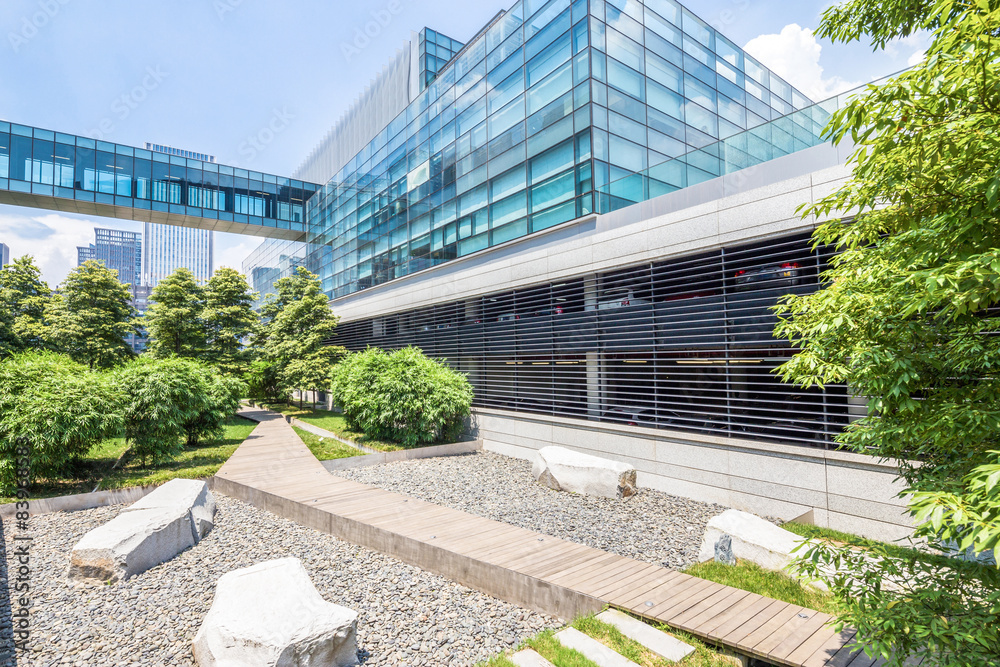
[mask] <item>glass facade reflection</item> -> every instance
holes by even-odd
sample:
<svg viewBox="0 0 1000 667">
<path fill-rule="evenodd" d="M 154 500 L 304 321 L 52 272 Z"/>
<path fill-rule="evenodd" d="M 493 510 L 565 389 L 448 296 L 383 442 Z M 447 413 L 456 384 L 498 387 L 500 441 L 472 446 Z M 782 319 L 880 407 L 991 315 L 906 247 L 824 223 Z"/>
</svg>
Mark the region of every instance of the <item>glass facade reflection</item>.
<svg viewBox="0 0 1000 667">
<path fill-rule="evenodd" d="M 68 199 L 191 217 L 249 224 L 280 229 L 305 231 L 305 203 L 318 189 L 317 185 L 248 170 L 0 121 L 0 190 Z"/>
<path fill-rule="evenodd" d="M 591 213 L 608 211 L 726 173 L 725 141 L 746 141 L 747 130 L 767 126 L 758 139 L 769 145 L 776 140 L 770 122 L 813 104 L 806 97 L 676 2 L 669 0 L 523 0 L 494 20 L 433 77 L 417 98 L 307 203 L 308 241 L 313 249 L 306 264 L 322 277 L 324 290 L 332 297 L 343 296 Z M 803 129 L 802 146 L 817 144 L 820 125 L 809 121 Z M 692 168 L 677 174 L 679 158 L 698 153 Z"/>
</svg>

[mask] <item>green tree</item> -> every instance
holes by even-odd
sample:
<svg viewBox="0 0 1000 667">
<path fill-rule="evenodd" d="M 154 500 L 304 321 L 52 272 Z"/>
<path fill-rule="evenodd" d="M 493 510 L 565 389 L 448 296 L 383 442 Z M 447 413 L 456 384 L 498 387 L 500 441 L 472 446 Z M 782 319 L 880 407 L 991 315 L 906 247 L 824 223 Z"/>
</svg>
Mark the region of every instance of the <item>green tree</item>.
<svg viewBox="0 0 1000 667">
<path fill-rule="evenodd" d="M 190 270 L 182 267 L 176 270 L 157 284 L 151 292 L 149 305 L 144 316 L 144 324 L 149 340 L 146 348 L 153 356 L 162 357 L 173 356 L 195 358 L 204 354 L 207 347 L 207 331 L 202 317 L 204 306 L 204 291 Z"/>
<path fill-rule="evenodd" d="M 297 267 L 295 275 L 279 279 L 274 285 L 276 292 L 268 296 L 261 308 L 261 315 L 269 319 L 257 340 L 264 360 L 271 363 L 281 392 L 286 396 L 292 389 L 317 390 L 327 387 L 332 367 L 344 352 L 342 347 L 323 344 L 334 336 L 338 319 L 331 310 L 327 299 L 316 276 L 303 267 Z"/>
<path fill-rule="evenodd" d="M 106 268 L 102 261 L 88 260 L 82 265 L 71 270 L 59 291 L 45 304 L 46 338 L 51 346 L 93 369 L 111 367 L 133 356 L 133 352 L 126 341 L 126 337 L 139 331 L 129 288 L 118 280 L 117 271 Z"/>
<path fill-rule="evenodd" d="M 374 348 L 346 356 L 337 366 L 333 374 L 332 387 L 335 402 L 342 408 L 349 426 L 359 429 L 371 437 L 411 445 L 440 441 L 452 441 L 459 436 L 469 413 L 474 392 L 466 377 L 438 361 L 426 357 L 418 348 L 409 347 L 390 353 Z"/>
<path fill-rule="evenodd" d="M 30 351 L 9 357 L 0 364 L 0 490 L 9 495 L 17 485 L 17 449 L 19 444 L 25 444 L 30 452 L 29 481 L 69 473 L 75 460 L 81 457 L 95 444 L 106 438 L 118 435 L 122 426 L 121 395 L 105 373 L 90 370 L 66 356 L 49 351 Z"/>
<path fill-rule="evenodd" d="M 196 445 L 203 439 L 221 434 L 223 420 L 237 412 L 244 385 L 237 379 L 220 374 L 216 368 L 191 359 L 172 357 L 160 359 L 145 355 L 115 371 L 115 380 L 123 395 L 124 436 L 130 441 L 130 455 L 145 462 L 165 460 L 179 453 L 185 444 Z"/>
<path fill-rule="evenodd" d="M 851 425 L 838 439 L 847 448 L 894 462 L 906 487 L 902 494 L 915 518 L 916 536 L 939 548 L 955 544 L 979 553 L 996 547 L 1000 538 L 1000 276 L 1000 3 L 995 1 L 851 0 L 826 12 L 817 34 L 840 42 L 868 38 L 876 48 L 923 29 L 934 31 L 924 62 L 880 85 L 873 85 L 832 117 L 828 128 L 834 141 L 853 139 L 852 177 L 835 192 L 803 211 L 824 221 L 850 210 L 854 217 L 820 224 L 813 241 L 839 249 L 820 291 L 807 297 L 787 297 L 778 331 L 802 350 L 780 369 L 784 378 L 803 385 L 845 383 L 857 394 L 869 397 L 869 416 Z M 927 656 L 922 665 L 966 666 L 995 664 L 1000 653 L 1000 574 L 994 565 L 928 557 L 898 558 L 880 548 L 865 552 L 823 544 L 808 550 L 800 564 L 804 573 L 826 579 L 845 607 L 838 620 L 858 627 L 857 640 L 897 666 L 909 655 Z M 844 574 L 830 576 L 832 563 Z"/>
<path fill-rule="evenodd" d="M 227 373 L 234 375 L 243 375 L 248 372 L 253 350 L 244 344 L 258 329 L 260 318 L 252 307 L 257 295 L 251 289 L 244 275 L 233 269 L 224 267 L 217 270 L 204 289 L 204 306 L 202 316 L 207 332 L 207 349 L 205 359 Z"/>
<path fill-rule="evenodd" d="M 26 255 L 14 260 L 0 271 L 0 356 L 30 349 L 40 349 L 44 347 L 44 306 L 51 296 L 51 291 L 46 283 L 40 278 L 40 271 L 31 256 Z"/>
</svg>

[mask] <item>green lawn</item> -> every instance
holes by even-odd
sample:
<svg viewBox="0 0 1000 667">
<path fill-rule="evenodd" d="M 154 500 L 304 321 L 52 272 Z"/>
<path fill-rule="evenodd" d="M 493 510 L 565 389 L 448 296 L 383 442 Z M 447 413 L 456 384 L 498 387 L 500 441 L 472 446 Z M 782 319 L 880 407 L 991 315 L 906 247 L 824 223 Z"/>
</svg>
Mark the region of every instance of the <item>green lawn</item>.
<svg viewBox="0 0 1000 667">
<path fill-rule="evenodd" d="M 659 624 L 654 626 L 672 635 L 695 648 L 695 652 L 679 663 L 668 661 L 654 654 L 640 644 L 622 635 L 618 629 L 591 616 L 577 618 L 571 626 L 604 644 L 642 667 L 669 667 L 676 664 L 686 667 L 732 667 L 734 662 L 694 637 Z M 555 637 L 555 631 L 547 630 L 523 643 L 512 652 L 526 648 L 531 648 L 557 667 L 598 667 L 577 651 L 564 647 Z M 479 663 L 479 667 L 515 667 L 509 658 L 509 653 L 496 656 L 487 662 Z"/>
<path fill-rule="evenodd" d="M 39 480 L 30 488 L 31 498 L 42 498 L 92 492 L 99 485 L 98 490 L 104 490 L 158 484 L 176 478 L 192 479 L 212 476 L 233 453 L 256 426 L 255 422 L 238 417 L 232 417 L 224 423 L 225 431 L 221 440 L 185 448 L 178 456 L 168 461 L 154 465 L 143 465 L 137 460 L 128 461 L 125 465 L 111 470 L 128 447 L 123 439 L 111 439 L 97 444 L 77 464 L 74 478 Z M 13 502 L 14 498 L 0 496 L 0 503 Z"/>
<path fill-rule="evenodd" d="M 837 604 L 832 595 L 817 590 L 805 585 L 800 581 L 784 573 L 765 569 L 750 561 L 738 561 L 736 565 L 727 565 L 711 561 L 693 565 L 685 570 L 686 574 L 710 580 L 715 582 L 800 606 L 830 613 L 835 613 Z"/>
<path fill-rule="evenodd" d="M 362 433 L 348 429 L 344 418 L 341 414 L 329 411 L 309 408 L 302 409 L 293 404 L 278 403 L 280 404 L 260 404 L 261 406 L 298 419 L 309 424 L 332 432 L 340 437 L 350 441 L 376 450 L 385 452 L 416 448 L 396 443 L 374 439 Z"/>
<path fill-rule="evenodd" d="M 319 461 L 359 456 L 364 455 L 365 452 L 344 444 L 332 438 L 323 438 L 303 429 L 293 426 L 294 431 L 299 435 L 303 442 Z"/>
<path fill-rule="evenodd" d="M 877 545 L 883 547 L 890 556 L 903 559 L 916 558 L 924 560 L 947 562 L 946 557 L 920 551 L 916 549 L 896 543 L 889 543 L 873 540 L 852 534 L 828 528 L 811 525 L 790 522 L 782 525 L 782 528 L 805 538 L 825 540 L 831 542 L 855 546 L 863 549 L 872 547 Z"/>
</svg>

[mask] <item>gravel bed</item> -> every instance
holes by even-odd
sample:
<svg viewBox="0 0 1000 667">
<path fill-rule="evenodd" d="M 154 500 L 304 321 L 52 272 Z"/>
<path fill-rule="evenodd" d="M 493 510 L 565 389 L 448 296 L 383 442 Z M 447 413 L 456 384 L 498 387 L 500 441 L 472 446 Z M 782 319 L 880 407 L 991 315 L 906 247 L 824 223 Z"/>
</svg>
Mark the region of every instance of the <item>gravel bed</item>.
<svg viewBox="0 0 1000 667">
<path fill-rule="evenodd" d="M 390 463 L 332 473 L 363 483 L 603 550 L 670 568 L 681 569 L 695 562 L 708 519 L 726 510 L 723 506 L 693 501 L 645 488 L 628 499 L 607 499 L 556 491 L 537 483 L 531 474 L 531 462 L 488 452 L 475 454 Z"/>
<path fill-rule="evenodd" d="M 559 626 L 558 620 L 493 598 L 368 549 L 356 546 L 255 508 L 240 501 L 216 494 L 218 509 L 215 528 L 199 544 L 170 561 L 113 586 L 71 587 L 65 580 L 71 549 L 84 533 L 118 515 L 120 506 L 32 517 L 31 522 L 34 601 L 31 622 L 31 657 L 18 656 L 18 666 L 47 667 L 53 665 L 108 666 L 193 665 L 191 643 L 212 602 L 215 582 L 223 573 L 274 558 L 293 556 L 300 558 L 323 598 L 358 611 L 359 653 L 364 665 L 473 665 L 547 628 Z M 9 608 L 0 610 L 0 635 L 9 635 Z M 13 525 L 5 524 L 7 553 L 12 549 Z M 16 664 L 9 659 L 0 661 L 4 667 Z"/>
</svg>

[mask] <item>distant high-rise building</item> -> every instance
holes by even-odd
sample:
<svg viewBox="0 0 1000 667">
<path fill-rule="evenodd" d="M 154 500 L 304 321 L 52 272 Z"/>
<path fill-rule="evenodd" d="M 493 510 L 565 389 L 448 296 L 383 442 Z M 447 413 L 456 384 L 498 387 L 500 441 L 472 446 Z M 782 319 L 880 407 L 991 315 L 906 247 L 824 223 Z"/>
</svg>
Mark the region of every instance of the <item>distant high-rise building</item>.
<svg viewBox="0 0 1000 667">
<path fill-rule="evenodd" d="M 0 243 L 0 269 L 10 263 L 10 249 L 6 244 Z"/>
<path fill-rule="evenodd" d="M 144 314 L 151 289 L 141 284 L 142 272 L 142 237 L 140 233 L 114 229 L 95 228 L 95 244 L 78 247 L 78 266 L 89 260 L 100 260 L 109 268 L 118 272 L 118 278 L 121 282 L 129 285 L 133 305 L 140 314 Z M 126 340 L 135 352 L 141 352 L 145 347 L 147 340 L 145 336 L 132 334 Z"/>
<path fill-rule="evenodd" d="M 162 280 L 179 268 L 189 268 L 199 281 L 206 281 L 212 276 L 214 244 L 214 236 L 212 231 L 145 222 L 144 229 L 145 244 L 143 250 L 143 283 L 153 288 Z"/>
<path fill-rule="evenodd" d="M 135 286 L 141 284 L 142 268 L 142 235 L 136 232 L 113 229 L 95 228 L 95 243 L 88 246 L 78 247 L 78 266 L 89 260 L 102 260 L 107 267 L 118 272 L 118 279 L 123 283 Z"/>
</svg>

